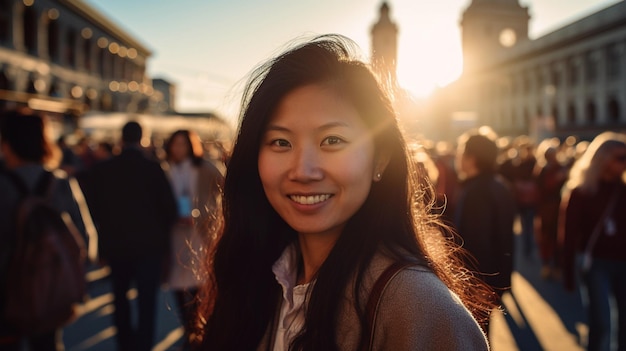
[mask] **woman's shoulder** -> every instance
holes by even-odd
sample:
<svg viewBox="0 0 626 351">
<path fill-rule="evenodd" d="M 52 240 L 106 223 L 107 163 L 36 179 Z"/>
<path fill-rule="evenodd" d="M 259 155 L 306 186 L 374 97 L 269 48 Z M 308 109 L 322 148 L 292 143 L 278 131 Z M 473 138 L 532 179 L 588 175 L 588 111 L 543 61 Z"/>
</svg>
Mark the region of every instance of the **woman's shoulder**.
<svg viewBox="0 0 626 351">
<path fill-rule="evenodd" d="M 450 290 L 437 275 L 427 267 L 420 265 L 407 266 L 390 280 L 381 297 L 378 314 L 377 321 L 382 333 L 387 333 L 406 338 L 406 345 L 395 345 L 402 347 L 413 345 L 421 348 L 440 347 L 447 350 L 483 350 L 488 349 L 485 337 L 478 324 L 459 297 Z"/>
<path fill-rule="evenodd" d="M 432 270 L 426 263 L 414 258 L 407 256 L 401 262 L 406 262 L 400 270 L 387 282 L 386 287 L 383 291 L 381 299 L 388 300 L 390 304 L 396 304 L 405 305 L 412 301 L 415 308 L 420 308 L 424 309 L 451 306 L 457 306 L 465 309 L 459 297 L 450 290 L 447 286 Z M 399 260 L 379 253 L 373 260 L 370 266 L 370 278 L 373 281 L 381 276 L 383 271 Z"/>
<path fill-rule="evenodd" d="M 417 302 L 418 299 L 424 302 L 425 307 L 434 307 L 439 304 L 452 305 L 462 305 L 460 300 L 443 282 L 430 268 L 420 264 L 406 266 L 394 277 L 389 281 L 388 286 L 383 296 L 393 301 L 400 301 L 403 295 L 412 300 Z"/>
</svg>

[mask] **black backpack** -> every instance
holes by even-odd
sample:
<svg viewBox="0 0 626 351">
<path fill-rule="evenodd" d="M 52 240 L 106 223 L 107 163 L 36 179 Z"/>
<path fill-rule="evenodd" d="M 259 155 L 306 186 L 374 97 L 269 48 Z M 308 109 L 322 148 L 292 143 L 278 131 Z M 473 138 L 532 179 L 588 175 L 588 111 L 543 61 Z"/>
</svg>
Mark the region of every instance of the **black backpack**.
<svg viewBox="0 0 626 351">
<path fill-rule="evenodd" d="M 49 171 L 42 174 L 33 192 L 29 192 L 22 179 L 17 175 L 11 172 L 9 176 L 15 184 L 21 195 L 16 211 L 14 247 L 8 266 L 6 284 L 5 319 L 21 335 L 27 336 L 52 331 L 70 322 L 75 315 L 75 308 L 84 298 L 86 292 L 85 263 L 86 252 L 84 240 L 69 218 L 68 213 L 62 213 L 50 205 L 50 198 L 57 181 L 56 177 Z"/>
</svg>

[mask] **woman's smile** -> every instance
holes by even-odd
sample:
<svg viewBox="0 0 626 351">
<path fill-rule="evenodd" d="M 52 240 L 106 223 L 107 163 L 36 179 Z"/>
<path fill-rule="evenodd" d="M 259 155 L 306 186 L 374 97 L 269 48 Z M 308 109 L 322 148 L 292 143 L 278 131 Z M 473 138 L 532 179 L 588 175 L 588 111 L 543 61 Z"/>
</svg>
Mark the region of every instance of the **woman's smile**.
<svg viewBox="0 0 626 351">
<path fill-rule="evenodd" d="M 321 203 L 326 201 L 333 195 L 329 194 L 319 194 L 317 195 L 289 195 L 289 198 L 293 201 L 299 204 L 304 205 L 313 205 Z"/>
</svg>

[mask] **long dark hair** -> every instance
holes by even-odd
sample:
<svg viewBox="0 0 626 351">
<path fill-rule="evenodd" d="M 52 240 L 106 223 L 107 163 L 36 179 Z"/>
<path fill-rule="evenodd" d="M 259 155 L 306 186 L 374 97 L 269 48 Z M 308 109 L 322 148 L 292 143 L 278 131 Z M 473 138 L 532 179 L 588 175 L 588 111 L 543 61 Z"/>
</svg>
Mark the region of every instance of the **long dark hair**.
<svg viewBox="0 0 626 351">
<path fill-rule="evenodd" d="M 475 284 L 450 254 L 452 245 L 443 235 L 436 218 L 431 215 L 432 189 L 423 174 L 411 162 L 388 95 L 366 65 L 352 58 L 353 43 L 343 37 L 333 35 L 319 37 L 289 50 L 255 71 L 244 93 L 239 131 L 226 176 L 223 203 L 224 228 L 214 241 L 215 245 L 209 261 L 209 276 L 204 307 L 201 312 L 206 319 L 203 348 L 207 350 L 255 350 L 271 325 L 279 305 L 281 288 L 277 283 L 271 268 L 286 247 L 297 238 L 297 234 L 281 218 L 266 199 L 258 172 L 258 157 L 262 136 L 275 108 L 285 95 L 298 87 L 311 84 L 328 85 L 355 106 L 374 137 L 375 149 L 391 156 L 381 180 L 372 184 L 370 193 L 364 204 L 350 220 L 317 274 L 315 286 L 310 292 L 306 313 L 305 327 L 289 347 L 295 350 L 337 350 L 336 333 L 339 308 L 346 289 L 353 289 L 354 305 L 361 320 L 361 331 L 365 325 L 365 315 L 359 298 L 363 274 L 376 251 L 382 248 L 398 259 L 406 259 L 407 252 L 415 262 L 428 264 L 437 275 L 473 309 L 484 309 L 478 298 L 469 299 L 468 290 Z M 347 287 L 354 280 L 354 286 Z"/>
</svg>

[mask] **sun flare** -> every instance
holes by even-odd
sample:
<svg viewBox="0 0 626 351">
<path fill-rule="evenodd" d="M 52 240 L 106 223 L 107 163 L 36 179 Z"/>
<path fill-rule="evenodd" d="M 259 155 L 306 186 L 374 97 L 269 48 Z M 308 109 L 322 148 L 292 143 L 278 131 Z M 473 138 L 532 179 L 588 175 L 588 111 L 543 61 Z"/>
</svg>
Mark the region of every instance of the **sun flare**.
<svg viewBox="0 0 626 351">
<path fill-rule="evenodd" d="M 416 46 L 405 48 L 401 46 L 399 51 L 397 76 L 399 85 L 410 92 L 414 97 L 421 98 L 427 98 L 439 87 L 443 87 L 456 80 L 460 75 L 462 71 L 462 60 L 460 49 L 456 49 L 451 45 L 442 43 L 437 46 L 426 48 L 421 48 Z"/>
</svg>

